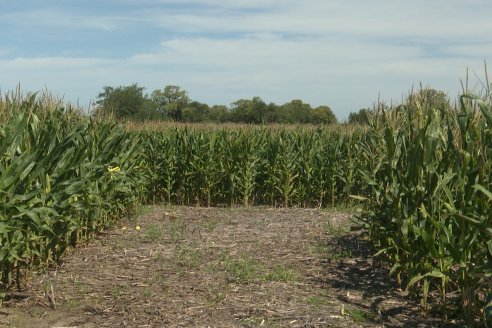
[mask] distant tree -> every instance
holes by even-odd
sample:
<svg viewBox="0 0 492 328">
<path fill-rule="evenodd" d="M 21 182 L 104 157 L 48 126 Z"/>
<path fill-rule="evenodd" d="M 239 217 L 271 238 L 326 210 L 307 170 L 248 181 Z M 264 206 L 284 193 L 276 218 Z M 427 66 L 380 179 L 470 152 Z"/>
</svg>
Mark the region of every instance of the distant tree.
<svg viewBox="0 0 492 328">
<path fill-rule="evenodd" d="M 144 88 L 138 86 L 136 83 L 129 86 L 112 87 L 108 86 L 103 87 L 103 91 L 99 94 L 96 103 L 97 105 L 96 112 L 105 113 L 112 113 L 118 118 L 122 118 L 142 120 L 147 119 L 154 118 L 154 105 L 149 99 L 144 96 L 143 92 Z"/>
<path fill-rule="evenodd" d="M 229 110 L 228 110 L 227 106 L 223 105 L 215 105 L 210 108 L 209 117 L 211 121 L 216 122 L 225 122 L 230 120 L 229 116 L 230 114 Z"/>
<path fill-rule="evenodd" d="M 326 106 L 320 106 L 314 109 L 313 108 L 312 114 L 311 123 L 316 124 L 335 124 L 337 123 L 337 119 L 335 115 L 332 111 L 330 107 Z"/>
<path fill-rule="evenodd" d="M 312 109 L 310 105 L 298 99 L 295 99 L 283 105 L 278 108 L 278 115 L 279 123 L 310 123 L 311 121 Z"/>
<path fill-rule="evenodd" d="M 407 99 L 407 104 L 420 107 L 428 107 L 441 109 L 442 108 L 447 108 L 451 107 L 450 103 L 449 98 L 446 93 L 442 91 L 430 88 L 424 88 L 415 93 L 410 94 Z"/>
<path fill-rule="evenodd" d="M 201 103 L 197 101 L 191 101 L 188 105 L 188 106 L 184 108 L 183 113 L 183 121 L 188 122 L 202 122 L 209 121 L 211 120 L 210 115 L 210 108 L 207 104 Z"/>
<path fill-rule="evenodd" d="M 298 123 L 329 124 L 338 122 L 336 117 L 328 106 L 320 106 L 314 109 L 308 104 L 299 99 L 295 99 L 283 105 L 279 106 L 274 103 L 266 104 L 259 96 L 251 99 L 240 99 L 232 103 L 230 108 L 223 105 L 215 105 L 211 107 L 204 103 L 190 100 L 186 91 L 175 85 L 167 85 L 161 90 L 155 90 L 149 95 L 144 93 L 144 88 L 139 86 L 135 83 L 129 86 L 121 86 L 117 87 L 105 86 L 96 101 L 97 107 L 95 112 L 112 113 L 118 118 L 123 118 L 135 120 L 156 120 L 171 119 L 175 121 L 194 122 L 236 122 L 256 124 L 279 123 Z"/>
<path fill-rule="evenodd" d="M 186 91 L 182 89 L 178 86 L 172 85 L 166 85 L 163 90 L 154 90 L 151 95 L 151 99 L 157 104 L 157 108 L 159 112 L 163 113 L 171 118 L 175 121 L 183 121 L 183 111 L 189 104 L 190 100 Z"/>
<path fill-rule="evenodd" d="M 230 119 L 235 122 L 254 123 L 258 124 L 262 123 L 266 123 L 266 120 L 268 112 L 268 107 L 266 103 L 259 97 L 253 97 L 251 100 L 247 99 L 241 99 L 231 104 L 231 110 Z"/>
<path fill-rule="evenodd" d="M 349 124 L 358 124 L 365 125 L 369 124 L 369 118 L 373 113 L 374 112 L 369 109 L 365 108 L 361 109 L 357 112 L 352 112 L 349 114 L 348 121 Z"/>
</svg>

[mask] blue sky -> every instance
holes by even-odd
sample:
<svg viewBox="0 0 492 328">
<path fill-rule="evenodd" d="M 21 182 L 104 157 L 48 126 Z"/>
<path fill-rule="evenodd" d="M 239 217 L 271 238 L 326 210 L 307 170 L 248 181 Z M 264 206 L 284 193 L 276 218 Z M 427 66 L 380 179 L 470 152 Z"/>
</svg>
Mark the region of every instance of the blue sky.
<svg viewBox="0 0 492 328">
<path fill-rule="evenodd" d="M 492 2 L 488 0 L 457 1 L 453 0 L 374 0 L 370 1 L 286 0 L 174 0 L 18 0 L 0 2 L 0 91 L 5 92 L 14 89 L 19 82 L 23 91 L 47 90 L 87 107 L 104 86 L 139 84 L 149 93 L 171 83 L 187 90 L 191 98 L 209 104 L 228 104 L 241 98 L 261 97 L 264 101 L 282 104 L 293 99 L 301 99 L 315 106 L 329 104 L 339 119 L 343 119 L 352 111 L 371 106 L 379 98 L 388 102 L 398 101 L 413 88 L 421 84 L 443 90 L 454 98 L 461 89 L 460 80 L 465 78 L 467 67 L 473 80 L 476 74 L 483 78 L 484 62 L 492 63 Z"/>
</svg>

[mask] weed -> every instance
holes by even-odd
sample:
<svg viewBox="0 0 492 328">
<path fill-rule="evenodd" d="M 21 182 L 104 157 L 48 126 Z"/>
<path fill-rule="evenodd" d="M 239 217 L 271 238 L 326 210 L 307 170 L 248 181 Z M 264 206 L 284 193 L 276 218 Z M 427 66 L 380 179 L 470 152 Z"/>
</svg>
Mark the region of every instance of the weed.
<svg viewBox="0 0 492 328">
<path fill-rule="evenodd" d="M 324 243 L 319 242 L 314 245 L 309 246 L 309 253 L 314 256 L 322 256 L 330 252 L 330 248 Z"/>
<path fill-rule="evenodd" d="M 374 315 L 365 311 L 358 309 L 347 309 L 345 312 L 351 317 L 354 322 L 361 323 L 370 321 L 374 320 Z"/>
<path fill-rule="evenodd" d="M 178 267 L 184 267 L 189 269 L 198 267 L 201 261 L 203 255 L 199 248 L 194 244 L 191 246 L 185 244 L 181 245 L 177 245 L 175 249 L 174 258 L 174 262 Z"/>
<path fill-rule="evenodd" d="M 145 287 L 142 291 L 142 296 L 147 299 L 151 297 L 152 295 L 152 291 L 149 287 Z"/>
<path fill-rule="evenodd" d="M 127 247 L 124 241 L 120 239 L 115 239 L 111 242 L 110 247 L 110 249 L 114 251 L 122 250 Z"/>
<path fill-rule="evenodd" d="M 71 310 L 75 309 L 78 305 L 79 304 L 77 300 L 75 299 L 69 299 L 67 305 L 68 309 Z"/>
<path fill-rule="evenodd" d="M 170 222 L 168 226 L 168 233 L 171 240 L 175 243 L 182 238 L 183 235 L 185 231 L 186 227 L 183 221 L 181 220 L 177 220 Z"/>
<path fill-rule="evenodd" d="M 117 300 L 123 296 L 124 294 L 128 292 L 128 286 L 124 285 L 114 285 L 112 291 L 112 295 L 115 300 Z"/>
<path fill-rule="evenodd" d="M 78 294 L 83 295 L 85 294 L 85 287 L 83 283 L 77 279 L 74 281 L 74 285 L 78 293 Z"/>
<path fill-rule="evenodd" d="M 308 305 L 315 307 L 319 307 L 331 304 L 331 302 L 326 299 L 322 297 L 317 295 L 313 295 L 313 296 L 308 297 L 307 302 Z"/>
<path fill-rule="evenodd" d="M 292 270 L 288 268 L 283 265 L 277 265 L 279 266 L 275 266 L 272 272 L 269 272 L 264 275 L 263 278 L 264 281 L 289 282 L 293 282 L 298 280 L 299 278 L 297 274 Z"/>
<path fill-rule="evenodd" d="M 218 220 L 217 219 L 207 218 L 202 222 L 202 226 L 206 231 L 210 233 L 211 232 L 216 228 L 218 224 Z"/>
<path fill-rule="evenodd" d="M 150 240 L 151 242 L 155 242 L 162 239 L 163 235 L 162 228 L 162 226 L 158 224 L 152 224 L 147 227 L 146 226 L 145 235 L 146 239 Z"/>
<path fill-rule="evenodd" d="M 213 288 L 210 290 L 211 294 L 208 300 L 211 305 L 216 305 L 222 302 L 226 297 L 226 292 L 225 288 Z"/>
<path fill-rule="evenodd" d="M 258 271 L 262 269 L 261 263 L 252 260 L 244 259 L 236 259 L 232 258 L 229 254 L 223 254 L 221 257 L 222 264 L 226 272 L 230 275 L 229 279 L 235 282 L 240 283 L 247 283 L 252 282 L 255 278 Z"/>
</svg>

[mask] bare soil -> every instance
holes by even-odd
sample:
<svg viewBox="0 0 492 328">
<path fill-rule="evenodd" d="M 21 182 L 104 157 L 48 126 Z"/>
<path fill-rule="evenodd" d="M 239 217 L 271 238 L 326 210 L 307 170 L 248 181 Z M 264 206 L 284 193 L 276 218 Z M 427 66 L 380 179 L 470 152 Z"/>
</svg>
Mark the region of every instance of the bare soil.
<svg viewBox="0 0 492 328">
<path fill-rule="evenodd" d="M 422 314 L 416 302 L 398 288 L 395 281 L 389 278 L 387 268 L 373 262 L 371 256 L 374 252 L 361 234 L 349 230 L 352 214 L 314 209 L 229 208 L 154 207 L 143 208 L 142 214 L 135 218 L 122 220 L 112 230 L 108 230 L 86 245 L 76 249 L 58 266 L 43 272 L 33 274 L 22 290 L 9 292 L 0 309 L 0 326 L 13 327 L 280 327 L 451 327 L 455 325 L 440 318 Z"/>
</svg>

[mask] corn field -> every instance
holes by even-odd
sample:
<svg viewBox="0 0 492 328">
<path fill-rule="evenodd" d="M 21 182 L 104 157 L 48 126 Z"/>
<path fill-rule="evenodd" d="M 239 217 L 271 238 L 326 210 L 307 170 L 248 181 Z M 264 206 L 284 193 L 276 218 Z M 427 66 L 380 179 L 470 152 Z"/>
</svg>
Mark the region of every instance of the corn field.
<svg viewBox="0 0 492 328">
<path fill-rule="evenodd" d="M 432 108 L 426 99 L 420 99 L 414 106 L 404 105 L 386 112 L 380 111 L 373 119 L 363 154 L 371 164 L 371 168 L 364 173 L 365 184 L 370 188 L 364 219 L 372 239 L 380 251 L 392 264 L 391 270 L 400 280 L 405 279 L 407 288 L 419 293 L 425 308 L 430 292 L 439 294 L 442 305 L 452 308 L 470 322 L 476 317 L 491 318 L 492 303 L 492 97 L 461 96 L 459 109 Z"/>
<path fill-rule="evenodd" d="M 425 309 L 429 295 L 437 296 L 442 305 L 464 316 L 469 322 L 489 320 L 491 315 L 492 263 L 492 109 L 490 97 L 462 96 L 459 108 L 433 108 L 425 99 L 397 107 L 378 111 L 372 118 L 369 128 L 347 126 L 327 127 L 187 126 L 119 125 L 111 120 L 87 116 L 48 97 L 23 97 L 13 94 L 0 98 L 0 264 L 1 290 L 8 290 L 32 270 L 58 261 L 69 248 L 107 227 L 131 209 L 132 205 L 143 202 L 211 206 L 268 206 L 331 207 L 355 202 L 363 204 L 364 211 L 360 218 L 373 242 L 379 250 L 378 255 L 392 263 L 391 271 L 405 287 L 421 297 Z"/>
<path fill-rule="evenodd" d="M 15 280 L 18 284 L 23 273 L 35 267 L 45 266 L 58 260 L 69 247 L 108 226 L 125 211 L 125 204 L 140 200 L 147 176 L 145 170 L 140 168 L 142 155 L 137 136 L 130 134 L 113 123 L 88 119 L 69 109 L 49 106 L 32 96 L 25 100 L 13 95 L 2 100 L 1 109 L 3 120 L 0 126 L 0 259 L 2 289 L 8 288 Z"/>
<path fill-rule="evenodd" d="M 247 205 L 325 207 L 347 202 L 351 194 L 359 191 L 361 175 L 357 172 L 360 165 L 357 142 L 361 136 L 361 131 L 351 131 L 347 133 L 339 129 L 326 129 L 292 130 L 252 127 L 239 129 L 205 130 L 184 128 L 153 132 L 140 132 L 140 137 L 144 140 L 150 171 L 155 173 L 152 185 L 155 190 L 151 193 L 156 199 L 175 204 L 186 204 L 210 206 L 226 206 Z"/>
</svg>

